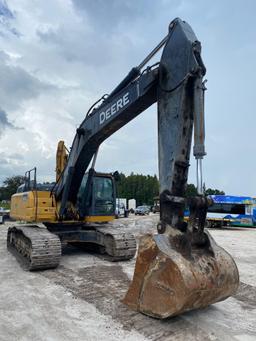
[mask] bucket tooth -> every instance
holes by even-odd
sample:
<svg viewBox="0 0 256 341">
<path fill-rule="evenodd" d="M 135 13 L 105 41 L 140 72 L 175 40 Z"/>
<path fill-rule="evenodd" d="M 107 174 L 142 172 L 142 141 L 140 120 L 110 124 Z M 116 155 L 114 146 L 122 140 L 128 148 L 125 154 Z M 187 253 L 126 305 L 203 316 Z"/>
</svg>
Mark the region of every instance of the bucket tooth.
<svg viewBox="0 0 256 341">
<path fill-rule="evenodd" d="M 153 317 L 162 319 L 180 314 L 187 311 L 200 308 L 204 308 L 213 303 L 224 300 L 235 293 L 239 284 L 239 274 L 235 263 L 231 256 L 222 248 L 218 246 L 208 232 L 204 232 L 206 241 L 205 245 L 195 246 L 188 247 L 189 237 L 176 229 L 173 229 L 172 237 L 162 234 L 152 236 L 148 234 L 141 239 L 138 252 L 133 280 L 123 302 L 132 309 Z"/>
</svg>

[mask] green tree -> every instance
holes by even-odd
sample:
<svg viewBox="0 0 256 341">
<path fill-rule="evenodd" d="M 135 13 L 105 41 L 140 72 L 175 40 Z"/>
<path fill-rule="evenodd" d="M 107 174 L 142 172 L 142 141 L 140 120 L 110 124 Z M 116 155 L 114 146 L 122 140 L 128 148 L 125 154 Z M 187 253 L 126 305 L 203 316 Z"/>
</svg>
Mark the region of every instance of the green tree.
<svg viewBox="0 0 256 341">
<path fill-rule="evenodd" d="M 4 187 L 0 187 L 0 200 L 10 200 L 11 196 L 15 193 L 16 193 L 17 189 L 20 185 L 24 183 L 25 179 L 24 176 L 18 175 L 16 176 L 14 176 L 6 178 L 3 182 Z"/>
<path fill-rule="evenodd" d="M 117 193 L 118 197 L 123 197 L 129 199 L 136 199 L 137 205 L 147 204 L 148 205 L 153 205 L 153 198 L 159 194 L 159 182 L 156 176 L 137 174 L 131 173 L 130 175 L 126 176 L 120 172 L 120 181 L 117 182 Z"/>
<path fill-rule="evenodd" d="M 149 205 L 153 205 L 153 198 L 159 196 L 159 183 L 158 179 L 156 175 L 152 176 L 150 175 L 134 174 L 133 172 L 127 176 L 120 172 L 120 179 L 117 183 L 117 196 L 129 199 L 136 199 L 137 205 L 141 205 L 144 204 Z M 195 196 L 197 195 L 197 190 L 194 184 L 188 184 L 185 195 L 186 197 Z M 206 195 L 215 194 L 225 194 L 224 192 L 217 189 L 210 189 L 212 188 L 205 189 L 205 186 L 204 189 Z"/>
<path fill-rule="evenodd" d="M 209 188 L 205 190 L 205 195 L 225 195 L 225 192 L 217 189 L 213 189 Z"/>
<path fill-rule="evenodd" d="M 187 184 L 187 186 L 185 196 L 187 197 L 196 196 L 197 194 L 197 190 L 194 184 Z"/>
<path fill-rule="evenodd" d="M 205 195 L 225 195 L 225 192 L 221 190 L 208 188 L 207 190 L 204 184 L 203 190 Z M 188 184 L 187 186 L 186 193 L 186 197 L 195 196 L 197 195 L 197 190 L 195 185 L 193 184 Z"/>
</svg>

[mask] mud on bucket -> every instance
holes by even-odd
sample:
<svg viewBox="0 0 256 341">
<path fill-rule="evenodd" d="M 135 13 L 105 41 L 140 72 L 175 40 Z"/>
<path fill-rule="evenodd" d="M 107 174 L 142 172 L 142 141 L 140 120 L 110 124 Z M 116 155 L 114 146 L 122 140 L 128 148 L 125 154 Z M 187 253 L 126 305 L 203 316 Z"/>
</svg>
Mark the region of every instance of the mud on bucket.
<svg viewBox="0 0 256 341">
<path fill-rule="evenodd" d="M 208 232 L 204 232 L 207 243 L 203 246 L 192 246 L 187 235 L 174 228 L 171 237 L 163 234 L 153 235 L 147 235 L 141 238 L 135 268 L 133 280 L 123 301 L 126 304 L 132 309 L 153 317 L 162 319 L 180 314 L 186 311 L 205 307 L 213 303 L 224 300 L 235 293 L 239 284 L 239 276 L 237 267 L 231 256 L 222 248 L 218 246 Z"/>
</svg>

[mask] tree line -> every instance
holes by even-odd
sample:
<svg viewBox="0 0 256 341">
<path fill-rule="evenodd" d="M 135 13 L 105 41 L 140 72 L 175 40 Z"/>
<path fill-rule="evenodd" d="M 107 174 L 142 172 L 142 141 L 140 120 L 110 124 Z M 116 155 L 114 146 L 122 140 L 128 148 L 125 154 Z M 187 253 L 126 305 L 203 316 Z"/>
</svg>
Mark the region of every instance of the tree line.
<svg viewBox="0 0 256 341">
<path fill-rule="evenodd" d="M 0 201 L 6 200 L 10 200 L 11 196 L 15 193 L 16 193 L 17 189 L 20 185 L 24 183 L 26 177 L 18 175 L 16 176 L 8 177 L 3 181 L 3 185 L 4 186 L 0 187 Z"/>
<path fill-rule="evenodd" d="M 154 198 L 159 195 L 159 181 L 156 175 L 150 176 L 152 175 L 134 174 L 133 172 L 127 176 L 121 172 L 119 175 L 119 179 L 117 182 L 117 197 L 131 199 L 136 199 L 137 205 L 153 205 Z M 24 183 L 24 176 L 17 175 L 17 176 L 8 177 L 3 181 L 3 185 L 0 189 L 0 201 L 5 200 L 10 200 L 12 194 L 16 193 L 17 189 L 20 185 Z M 196 188 L 194 184 L 187 184 L 186 196 L 193 196 L 197 194 Z M 207 195 L 211 195 L 215 194 L 224 195 L 224 191 L 218 190 L 219 189 L 204 188 L 204 193 Z"/>
<path fill-rule="evenodd" d="M 225 195 L 225 192 L 221 190 L 209 188 L 206 188 L 204 184 L 203 189 L 204 195 Z M 186 197 L 195 196 L 197 195 L 197 190 L 195 185 L 193 184 L 188 184 L 187 186 L 186 193 Z"/>
<path fill-rule="evenodd" d="M 159 187 L 160 189 L 159 181 L 156 175 L 153 176 L 149 175 L 136 174 L 132 173 L 127 176 L 120 172 L 120 178 L 117 184 L 117 197 L 131 199 L 136 199 L 137 205 L 153 205 L 154 198 L 159 196 Z M 188 184 L 187 187 L 185 196 L 188 197 L 197 195 L 197 190 L 195 184 Z M 204 185 L 204 191 L 205 195 L 225 195 L 225 192 L 217 189 L 207 188 L 207 190 Z"/>
<path fill-rule="evenodd" d="M 132 173 L 127 176 L 120 172 L 120 178 L 117 182 L 117 197 L 129 199 L 136 199 L 136 205 L 153 205 L 154 196 L 155 197 L 159 195 L 159 182 L 156 175 L 153 176 L 149 175 L 136 174 Z"/>
</svg>

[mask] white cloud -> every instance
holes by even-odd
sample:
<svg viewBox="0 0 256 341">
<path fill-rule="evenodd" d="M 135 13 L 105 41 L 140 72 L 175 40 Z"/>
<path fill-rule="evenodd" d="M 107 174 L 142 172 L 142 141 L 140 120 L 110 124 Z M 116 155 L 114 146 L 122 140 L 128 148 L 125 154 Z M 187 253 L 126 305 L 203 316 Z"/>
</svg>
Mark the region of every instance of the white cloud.
<svg viewBox="0 0 256 341">
<path fill-rule="evenodd" d="M 0 152 L 1 158 L 0 181 L 9 175 L 22 174 L 27 169 L 37 165 L 42 179 L 54 178 L 55 158 L 55 148 L 59 139 L 64 139 L 70 147 L 77 126 L 83 119 L 86 112 L 93 102 L 103 94 L 111 91 L 133 66 L 137 65 L 167 32 L 169 22 L 176 16 L 180 16 L 191 24 L 202 43 L 204 60 L 207 68 L 206 121 L 207 133 L 206 144 L 208 154 L 204 163 L 206 185 L 223 190 L 231 194 L 244 194 L 253 195 L 256 191 L 253 181 L 254 169 L 256 165 L 253 157 L 255 116 L 254 111 L 254 74 L 256 59 L 254 16 L 256 7 L 254 1 L 248 1 L 246 7 L 239 1 L 218 1 L 213 3 L 197 0 L 191 6 L 191 1 L 168 0 L 154 1 L 138 0 L 135 5 L 134 1 L 108 1 L 98 0 L 92 1 L 66 0 L 44 1 L 13 0 L 6 2 L 0 0 L 0 40 L 1 44 L 0 61 L 0 106 L 8 123 L 23 129 L 15 130 L 6 124 L 0 135 Z M 100 170 L 112 171 L 116 169 L 128 173 L 132 171 L 153 174 L 157 171 L 157 135 L 156 108 L 153 107 L 111 137 L 101 148 L 97 165 Z M 189 180 L 194 182 L 194 163 L 191 159 L 192 168 Z M 12 155 L 23 155 L 21 160 L 9 157 Z M 11 12 L 7 16 L 4 12 L 3 6 Z"/>
</svg>

